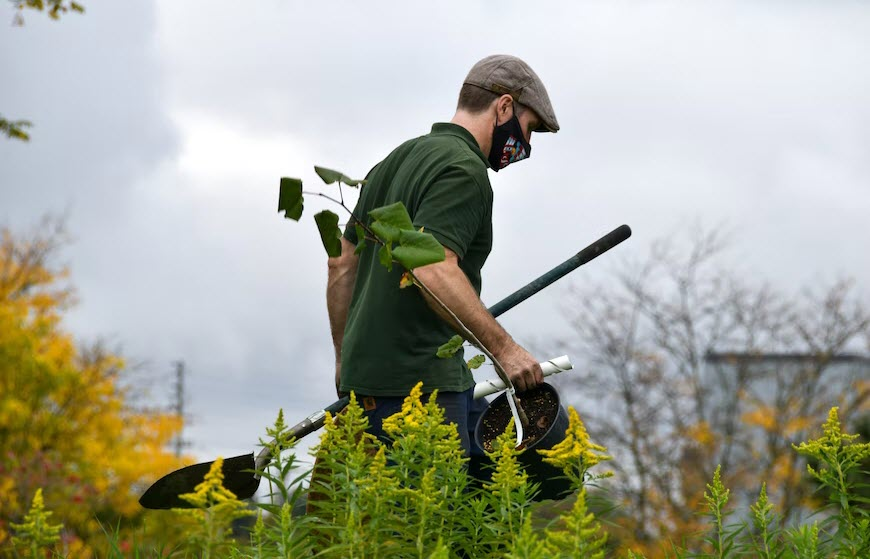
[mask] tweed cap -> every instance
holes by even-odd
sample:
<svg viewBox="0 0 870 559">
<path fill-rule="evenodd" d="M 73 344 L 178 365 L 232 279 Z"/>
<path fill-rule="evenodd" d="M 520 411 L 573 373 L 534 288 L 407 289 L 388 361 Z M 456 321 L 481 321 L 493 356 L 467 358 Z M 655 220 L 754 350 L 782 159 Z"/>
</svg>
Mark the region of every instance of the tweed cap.
<svg viewBox="0 0 870 559">
<path fill-rule="evenodd" d="M 542 122 L 536 132 L 557 132 L 560 128 L 546 90 L 541 80 L 528 64 L 516 57 L 508 55 L 491 55 L 477 62 L 470 71 L 464 83 L 476 86 L 498 94 L 510 94 L 515 101 L 534 110 L 541 117 Z"/>
</svg>

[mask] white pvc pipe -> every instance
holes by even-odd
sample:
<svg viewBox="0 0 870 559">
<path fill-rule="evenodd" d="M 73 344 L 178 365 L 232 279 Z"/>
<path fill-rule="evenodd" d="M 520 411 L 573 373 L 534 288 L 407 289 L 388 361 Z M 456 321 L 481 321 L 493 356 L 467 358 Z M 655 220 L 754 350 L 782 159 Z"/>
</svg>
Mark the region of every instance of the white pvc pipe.
<svg viewBox="0 0 870 559">
<path fill-rule="evenodd" d="M 573 366 L 567 354 L 547 361 L 540 364 L 544 375 L 546 377 L 565 371 L 573 369 Z M 504 382 L 499 378 L 482 381 L 477 383 L 474 389 L 474 399 L 478 399 L 506 389 Z"/>
</svg>

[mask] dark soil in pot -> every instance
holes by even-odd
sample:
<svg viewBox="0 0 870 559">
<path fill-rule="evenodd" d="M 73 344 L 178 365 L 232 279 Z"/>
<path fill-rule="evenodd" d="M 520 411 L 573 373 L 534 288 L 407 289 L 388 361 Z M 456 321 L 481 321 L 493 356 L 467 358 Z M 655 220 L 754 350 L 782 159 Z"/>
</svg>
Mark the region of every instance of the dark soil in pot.
<svg viewBox="0 0 870 559">
<path fill-rule="evenodd" d="M 558 394 L 551 385 L 545 383 L 519 395 L 521 404 L 529 419 L 529 426 L 524 432 L 524 439 L 519 447 L 526 450 L 520 454 L 519 459 L 532 481 L 540 484 L 540 492 L 535 500 L 565 498 L 571 491 L 570 484 L 562 471 L 542 461 L 542 457 L 535 451 L 551 448 L 564 439 L 568 423 L 567 411 L 561 405 Z M 507 427 L 513 419 L 507 400 L 504 393 L 493 401 L 479 419 L 475 431 L 475 443 L 487 451 L 492 451 L 493 442 Z"/>
<path fill-rule="evenodd" d="M 524 438 L 519 449 L 523 449 L 539 440 L 546 435 L 558 413 L 559 403 L 558 396 L 553 392 L 546 390 L 533 390 L 520 395 L 520 402 L 529 419 L 529 425 L 524 431 Z M 497 398 L 488 408 L 477 427 L 476 436 L 480 438 L 480 443 L 487 452 L 493 452 L 493 443 L 497 437 L 503 433 L 513 418 L 508 402 L 506 398 Z"/>
</svg>

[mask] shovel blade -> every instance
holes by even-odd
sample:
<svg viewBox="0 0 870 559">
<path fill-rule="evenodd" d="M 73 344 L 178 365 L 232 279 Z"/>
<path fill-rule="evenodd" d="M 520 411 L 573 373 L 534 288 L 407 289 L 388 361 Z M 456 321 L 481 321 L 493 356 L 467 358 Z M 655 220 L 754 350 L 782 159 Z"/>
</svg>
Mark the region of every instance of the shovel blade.
<svg viewBox="0 0 870 559">
<path fill-rule="evenodd" d="M 180 495 L 194 492 L 197 485 L 204 481 L 206 475 L 214 462 L 194 464 L 167 474 L 149 487 L 139 500 L 140 505 L 145 508 L 154 509 L 191 508 L 191 504 L 180 498 Z M 222 469 L 224 477 L 223 486 L 230 491 L 239 499 L 246 499 L 252 497 L 259 485 L 260 478 L 254 474 L 255 461 L 253 453 L 224 459 Z"/>
</svg>

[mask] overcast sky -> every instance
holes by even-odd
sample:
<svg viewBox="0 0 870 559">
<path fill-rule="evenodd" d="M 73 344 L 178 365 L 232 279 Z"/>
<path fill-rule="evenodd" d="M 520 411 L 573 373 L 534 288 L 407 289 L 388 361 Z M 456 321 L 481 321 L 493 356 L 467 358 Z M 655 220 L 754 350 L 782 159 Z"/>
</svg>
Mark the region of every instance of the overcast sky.
<svg viewBox="0 0 870 559">
<path fill-rule="evenodd" d="M 848 275 L 866 295 L 870 281 L 870 2 L 830 0 L 683 2 L 644 1 L 480 2 L 309 2 L 278 0 L 242 3 L 209 0 L 113 2 L 89 0 L 86 13 L 51 21 L 43 14 L 27 12 L 25 27 L 13 27 L 11 2 L 0 3 L 0 115 L 34 121 L 30 143 L 0 140 L 0 222 L 24 232 L 48 212 L 66 213 L 74 242 L 63 252 L 81 300 L 65 324 L 82 342 L 106 338 L 153 380 L 154 397 L 169 402 L 172 360 L 187 363 L 191 450 L 200 460 L 249 452 L 281 406 L 292 423 L 333 401 L 332 352 L 324 303 L 325 259 L 311 216 L 323 203 L 309 199 L 302 223 L 287 222 L 276 213 L 279 176 L 300 176 L 308 189 L 321 189 L 312 165 L 326 165 L 358 178 L 401 142 L 451 117 L 461 82 L 474 61 L 492 53 L 510 53 L 527 60 L 547 85 L 562 131 L 532 137 L 533 157 L 491 177 L 495 193 L 494 250 L 484 271 L 484 300 L 490 305 L 620 224 L 629 223 L 635 236 L 616 250 L 505 315 L 502 321 L 520 342 L 566 336 L 568 326 L 557 305 L 566 284 L 606 279 L 611 261 L 644 253 L 654 238 L 688 234 L 684 222 L 728 226 L 743 272 L 790 291 Z"/>
</svg>

